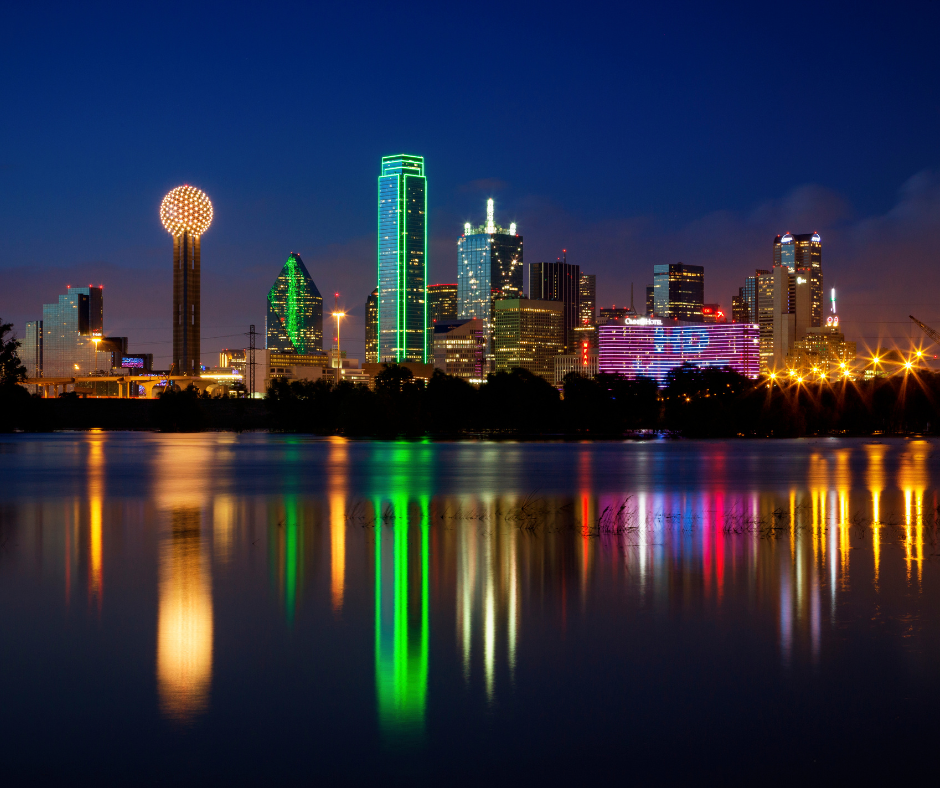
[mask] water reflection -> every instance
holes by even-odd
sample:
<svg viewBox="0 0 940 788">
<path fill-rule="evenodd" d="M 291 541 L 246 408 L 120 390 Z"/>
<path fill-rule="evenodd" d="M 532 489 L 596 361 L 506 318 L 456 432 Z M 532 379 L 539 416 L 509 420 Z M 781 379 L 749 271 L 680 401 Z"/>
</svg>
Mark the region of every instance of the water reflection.
<svg viewBox="0 0 940 788">
<path fill-rule="evenodd" d="M 379 723 L 385 733 L 394 737 L 413 739 L 424 732 L 429 664 L 430 617 L 429 564 L 429 524 L 427 500 L 411 501 L 404 495 L 387 500 L 376 500 L 375 509 L 378 514 L 375 533 L 375 662 Z"/>
<path fill-rule="evenodd" d="M 670 446 L 640 445 L 604 455 L 604 446 L 528 447 L 284 440 L 259 486 L 249 484 L 258 458 L 242 459 L 230 436 L 154 436 L 144 492 L 133 498 L 121 487 L 113 437 L 90 433 L 77 440 L 74 486 L 0 509 L 3 531 L 0 569 L 27 564 L 54 589 L 55 605 L 83 608 L 95 626 L 106 630 L 113 604 L 136 605 L 151 637 L 156 616 L 156 700 L 164 717 L 183 722 L 213 719 L 222 693 L 240 692 L 227 667 L 249 663 L 255 675 L 288 672 L 301 688 L 309 670 L 319 691 L 357 700 L 358 724 L 377 728 L 387 742 L 425 746 L 433 737 L 436 707 L 476 705 L 494 720 L 517 693 L 528 691 L 555 654 L 581 659 L 585 641 L 615 648 L 654 621 L 664 635 L 679 639 L 688 621 L 731 642 L 747 640 L 763 661 L 789 675 L 838 659 L 848 628 L 890 616 L 906 622 L 904 649 L 925 625 L 917 606 L 931 589 L 930 560 L 937 538 L 937 472 L 930 441 L 806 443 L 782 466 L 788 475 L 738 456 L 749 444 L 689 444 L 673 460 L 688 486 L 660 484 Z M 492 489 L 462 480 L 489 463 L 514 484 L 491 479 Z M 310 667 L 343 648 L 330 674 Z M 618 475 L 603 473 L 626 455 L 631 460 Z"/>
<path fill-rule="evenodd" d="M 168 717 L 182 723 L 189 723 L 208 708 L 213 666 L 214 627 L 211 570 L 207 541 L 203 533 L 203 517 L 211 499 L 211 483 L 214 479 L 214 444 L 194 436 L 174 436 L 173 440 L 163 443 L 153 462 L 154 495 L 161 513 L 168 521 L 162 532 L 159 547 L 159 598 L 158 602 L 156 672 L 160 710 Z M 222 498 L 213 510 L 223 547 L 227 537 L 226 499 Z"/>
<path fill-rule="evenodd" d="M 170 535 L 161 545 L 160 560 L 157 653 L 157 673 L 160 708 L 166 715 L 187 723 L 207 708 L 212 674 L 213 648 L 213 616 L 211 582 L 201 531 L 201 512 L 198 508 L 183 508 L 173 509 Z"/>
</svg>

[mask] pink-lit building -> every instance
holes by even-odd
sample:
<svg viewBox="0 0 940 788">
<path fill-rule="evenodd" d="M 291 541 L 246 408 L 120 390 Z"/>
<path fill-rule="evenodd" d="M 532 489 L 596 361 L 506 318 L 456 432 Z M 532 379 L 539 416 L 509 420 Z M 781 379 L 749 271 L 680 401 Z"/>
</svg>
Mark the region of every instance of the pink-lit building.
<svg viewBox="0 0 940 788">
<path fill-rule="evenodd" d="M 654 318 L 628 318 L 622 321 L 599 326 L 599 372 L 620 374 L 632 379 L 638 376 L 654 378 L 660 385 L 664 384 L 669 371 L 686 363 L 701 367 L 721 368 L 727 366 L 751 378 L 757 378 L 760 368 L 759 341 L 759 326 L 752 323 L 722 323 L 706 324 Z"/>
</svg>

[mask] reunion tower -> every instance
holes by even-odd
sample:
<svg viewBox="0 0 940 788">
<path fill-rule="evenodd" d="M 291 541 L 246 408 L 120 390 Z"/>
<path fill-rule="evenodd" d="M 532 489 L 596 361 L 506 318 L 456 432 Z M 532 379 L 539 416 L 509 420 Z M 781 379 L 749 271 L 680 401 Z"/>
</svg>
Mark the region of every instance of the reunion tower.
<svg viewBox="0 0 940 788">
<path fill-rule="evenodd" d="M 171 374 L 185 376 L 197 376 L 200 370 L 200 237 L 209 227 L 213 218 L 212 204 L 206 194 L 199 189 L 188 185 L 183 185 L 175 188 L 164 197 L 160 209 L 160 218 L 167 231 L 173 236 L 174 250 L 173 295 L 173 354 Z"/>
</svg>

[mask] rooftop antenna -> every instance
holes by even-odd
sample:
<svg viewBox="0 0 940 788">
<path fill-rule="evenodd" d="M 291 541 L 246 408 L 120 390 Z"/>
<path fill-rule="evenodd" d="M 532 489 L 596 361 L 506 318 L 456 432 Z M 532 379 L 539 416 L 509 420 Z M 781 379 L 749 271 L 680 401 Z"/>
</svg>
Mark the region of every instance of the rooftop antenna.
<svg viewBox="0 0 940 788">
<path fill-rule="evenodd" d="M 635 315 L 634 300 L 634 284 L 635 283 L 631 282 L 631 292 L 630 311 L 634 313 Z"/>
</svg>

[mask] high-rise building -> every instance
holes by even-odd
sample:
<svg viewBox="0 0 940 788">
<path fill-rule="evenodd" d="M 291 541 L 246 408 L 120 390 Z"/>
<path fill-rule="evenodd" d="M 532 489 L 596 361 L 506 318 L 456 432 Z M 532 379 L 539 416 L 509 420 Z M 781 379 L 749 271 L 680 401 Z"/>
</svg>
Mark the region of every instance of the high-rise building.
<svg viewBox="0 0 940 788">
<path fill-rule="evenodd" d="M 27 322 L 25 333 L 19 353 L 21 361 L 26 369 L 28 378 L 37 378 L 43 376 L 43 320 Z"/>
<path fill-rule="evenodd" d="M 458 319 L 458 303 L 457 294 L 458 288 L 457 284 L 434 284 L 428 285 L 427 292 L 428 334 L 429 350 L 429 361 L 433 361 L 433 336 L 435 324 L 442 321 L 454 321 Z"/>
<path fill-rule="evenodd" d="M 797 267 L 793 271 L 785 264 L 773 267 L 773 369 L 780 369 L 784 367 L 786 358 L 794 348 L 796 341 L 804 337 L 811 326 L 812 310 L 811 270 Z"/>
<path fill-rule="evenodd" d="M 580 273 L 580 323 L 583 325 L 593 324 L 596 319 L 596 275 L 590 274 Z"/>
<path fill-rule="evenodd" d="M 694 322 L 702 322 L 703 318 L 702 309 L 704 297 L 704 268 L 700 266 L 686 265 L 680 262 L 676 264 L 664 264 L 654 265 L 654 312 L 657 317 L 677 319 Z"/>
<path fill-rule="evenodd" d="M 378 288 L 375 288 L 367 298 L 365 306 L 365 363 L 378 363 Z"/>
<path fill-rule="evenodd" d="M 818 233 L 792 234 L 788 232 L 782 235 L 777 235 L 774 240 L 774 265 L 786 265 L 793 274 L 798 268 L 807 269 L 804 278 L 808 279 L 810 286 L 811 309 L 810 314 L 810 326 L 817 327 L 822 324 L 824 307 L 823 303 L 824 297 L 823 275 L 821 264 L 821 238 Z"/>
<path fill-rule="evenodd" d="M 560 302 L 520 298 L 516 299 L 503 299 L 496 302 L 495 337 L 495 361 L 496 371 L 509 371 L 515 368 L 522 368 L 541 376 L 550 382 L 554 382 L 554 357 L 564 350 L 564 304 Z"/>
<path fill-rule="evenodd" d="M 173 296 L 173 354 L 171 372 L 180 375 L 196 375 L 200 372 L 201 332 L 201 301 L 200 297 L 201 275 L 201 237 L 211 224 L 213 217 L 213 206 L 206 194 L 197 188 L 185 185 L 175 188 L 165 196 L 160 209 L 160 218 L 165 228 L 173 236 L 174 252 Z"/>
<path fill-rule="evenodd" d="M 278 353 L 295 353 L 303 355 L 323 354 L 323 299 L 299 254 L 291 252 L 269 292 L 267 297 L 266 338 L 266 348 Z"/>
<path fill-rule="evenodd" d="M 66 294 L 58 296 L 58 303 L 43 305 L 42 336 L 42 360 L 43 378 L 85 376 L 98 369 L 98 344 L 103 338 L 103 288 L 90 286 L 79 288 L 68 287 Z M 101 354 L 100 360 L 110 360 L 109 354 Z"/>
<path fill-rule="evenodd" d="M 645 287 L 646 297 L 645 301 L 646 305 L 646 317 L 653 317 L 655 310 L 655 285 L 649 285 Z"/>
<path fill-rule="evenodd" d="M 564 325 L 563 345 L 567 351 L 573 352 L 575 339 L 573 329 L 580 324 L 581 305 L 580 300 L 580 267 L 576 264 L 569 264 L 565 261 L 531 263 L 529 267 L 529 298 L 537 300 L 561 302 L 563 311 Z"/>
<path fill-rule="evenodd" d="M 741 323 L 750 322 L 748 305 L 745 299 L 743 287 L 740 287 L 737 295 L 732 296 L 732 322 L 737 323 Z"/>
<path fill-rule="evenodd" d="M 760 361 L 762 370 L 770 369 L 773 365 L 774 349 L 773 339 L 774 323 L 774 277 L 772 272 L 764 269 L 757 269 L 753 278 L 754 298 L 754 302 L 757 313 L 757 322 L 759 326 Z M 748 294 L 749 283 L 745 289 L 746 297 Z M 748 282 L 753 279 L 749 277 Z"/>
<path fill-rule="evenodd" d="M 474 383 L 482 383 L 485 377 L 486 353 L 486 339 L 482 320 L 475 318 L 467 320 L 438 321 L 434 326 L 433 339 L 433 354 L 434 366 L 449 375 L 459 377 Z"/>
<path fill-rule="evenodd" d="M 487 341 L 488 362 L 492 367 L 493 349 L 494 302 L 502 298 L 517 298 L 523 294 L 523 237 L 518 234 L 516 224 L 512 222 L 507 229 L 495 223 L 494 199 L 488 199 L 487 205 L 486 223 L 475 227 L 468 223 L 464 224 L 464 233 L 458 240 L 457 318 L 462 319 L 478 318 L 482 320 Z"/>
<path fill-rule="evenodd" d="M 379 334 L 378 361 L 383 362 L 425 362 L 428 348 L 427 339 L 427 183 L 423 156 L 396 155 L 382 158 L 378 187 L 378 316 Z"/>
</svg>

